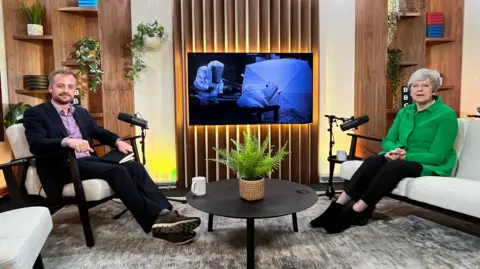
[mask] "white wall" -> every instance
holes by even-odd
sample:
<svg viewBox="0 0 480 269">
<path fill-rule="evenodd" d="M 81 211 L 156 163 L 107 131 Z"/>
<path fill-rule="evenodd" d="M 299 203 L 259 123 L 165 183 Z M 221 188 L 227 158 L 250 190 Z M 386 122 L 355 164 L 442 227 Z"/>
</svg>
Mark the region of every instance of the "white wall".
<svg viewBox="0 0 480 269">
<path fill-rule="evenodd" d="M 460 110 L 462 115 L 471 114 L 476 114 L 476 108 L 480 106 L 480 24 L 480 0 L 465 0 L 464 20 L 463 53 L 462 60 L 461 103 Z"/>
<path fill-rule="evenodd" d="M 348 118 L 354 115 L 354 79 L 355 57 L 355 0 L 320 0 L 320 107 L 320 136 L 319 145 L 320 149 L 319 158 L 319 171 L 322 177 L 328 175 L 329 171 L 329 165 L 326 160 L 328 155 L 329 144 L 328 121 L 324 116 L 325 114 Z M 335 145 L 333 151 L 335 155 L 336 150 L 344 150 L 348 152 L 350 140 L 347 134 L 334 125 Z M 335 170 L 335 174 L 340 173 L 338 164 Z"/>
<path fill-rule="evenodd" d="M 156 20 L 165 27 L 168 38 L 159 50 L 146 52 L 145 62 L 149 69 L 142 72 L 140 79 L 135 85 L 135 111 L 140 112 L 143 117 L 149 121 L 149 129 L 147 133 L 146 145 L 147 159 L 147 166 L 151 175 L 155 181 L 176 181 L 175 170 L 176 166 L 175 143 L 174 76 L 173 47 L 172 40 L 173 26 L 172 18 L 173 0 L 136 0 L 131 2 L 131 9 L 132 35 L 136 32 L 137 25 L 142 22 L 147 23 L 152 23 Z"/>
</svg>

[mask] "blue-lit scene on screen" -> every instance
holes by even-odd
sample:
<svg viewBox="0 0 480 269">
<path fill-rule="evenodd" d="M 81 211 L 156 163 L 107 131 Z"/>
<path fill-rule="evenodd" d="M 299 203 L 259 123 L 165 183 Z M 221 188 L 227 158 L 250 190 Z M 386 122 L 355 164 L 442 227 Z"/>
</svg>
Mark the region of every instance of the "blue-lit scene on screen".
<svg viewBox="0 0 480 269">
<path fill-rule="evenodd" d="M 313 53 L 188 53 L 189 111 L 189 125 L 225 125 L 258 124 L 303 124 L 312 122 L 313 76 L 312 68 L 313 58 Z"/>
</svg>

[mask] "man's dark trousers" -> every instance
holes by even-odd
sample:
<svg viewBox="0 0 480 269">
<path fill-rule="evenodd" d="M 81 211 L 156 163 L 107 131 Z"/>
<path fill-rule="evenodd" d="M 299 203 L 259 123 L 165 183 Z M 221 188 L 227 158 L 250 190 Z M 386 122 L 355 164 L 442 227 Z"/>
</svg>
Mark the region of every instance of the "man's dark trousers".
<svg viewBox="0 0 480 269">
<path fill-rule="evenodd" d="M 96 155 L 78 159 L 78 164 L 80 173 L 82 180 L 99 178 L 107 181 L 110 186 L 132 214 L 145 232 L 149 233 L 153 224 L 157 217 L 159 212 L 165 209 L 172 209 L 172 206 L 150 177 L 144 167 L 141 163 L 132 161 L 121 164 L 113 164 L 100 160 Z"/>
</svg>

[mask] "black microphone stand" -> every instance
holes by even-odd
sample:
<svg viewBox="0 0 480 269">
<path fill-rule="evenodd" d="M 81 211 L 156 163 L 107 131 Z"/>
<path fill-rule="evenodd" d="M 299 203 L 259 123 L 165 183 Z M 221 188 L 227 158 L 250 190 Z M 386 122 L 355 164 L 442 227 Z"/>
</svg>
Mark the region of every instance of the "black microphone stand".
<svg viewBox="0 0 480 269">
<path fill-rule="evenodd" d="M 329 127 L 327 131 L 329 132 L 329 154 L 327 159 L 329 162 L 329 172 L 328 185 L 325 192 L 325 195 L 331 199 L 333 198 L 335 194 L 335 190 L 333 186 L 333 178 L 334 168 L 336 163 L 341 163 L 344 161 L 338 161 L 332 151 L 335 144 L 334 136 L 333 131 L 333 123 L 335 123 L 338 128 L 337 120 L 341 120 L 343 122 L 350 120 L 355 117 L 347 118 L 345 118 L 337 117 L 333 115 L 325 115 L 329 120 Z"/>
<path fill-rule="evenodd" d="M 146 165 L 146 161 L 145 146 L 146 129 L 149 129 L 146 127 L 141 127 L 141 142 L 140 142 L 142 150 L 143 164 Z"/>
</svg>

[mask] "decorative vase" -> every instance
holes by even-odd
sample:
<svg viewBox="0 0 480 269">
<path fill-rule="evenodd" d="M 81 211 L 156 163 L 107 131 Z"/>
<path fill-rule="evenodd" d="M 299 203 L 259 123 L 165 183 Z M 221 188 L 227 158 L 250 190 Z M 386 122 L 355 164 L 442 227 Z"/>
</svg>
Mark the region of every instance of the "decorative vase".
<svg viewBox="0 0 480 269">
<path fill-rule="evenodd" d="M 155 49 L 160 47 L 162 39 L 156 35 L 152 37 L 146 35 L 144 36 L 143 37 L 144 45 L 145 47 Z"/>
<path fill-rule="evenodd" d="M 29 36 L 39 36 L 43 35 L 43 27 L 42 25 L 34 24 L 27 24 L 27 32 Z"/>
<path fill-rule="evenodd" d="M 263 199 L 264 197 L 265 182 L 263 178 L 259 180 L 248 180 L 240 179 L 239 182 L 239 189 L 240 197 L 245 200 L 250 201 L 255 201 Z"/>
</svg>

